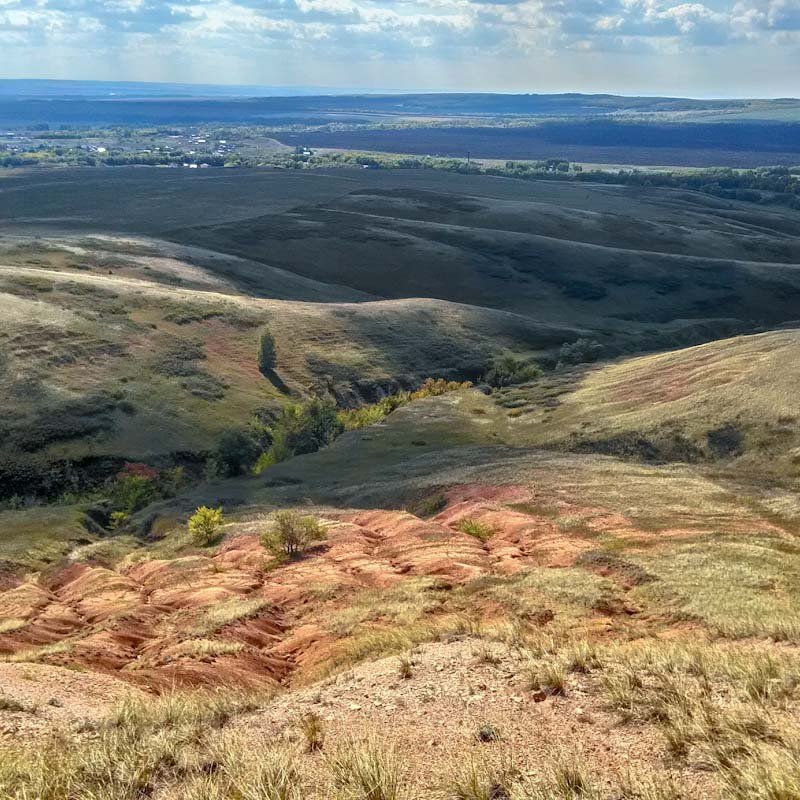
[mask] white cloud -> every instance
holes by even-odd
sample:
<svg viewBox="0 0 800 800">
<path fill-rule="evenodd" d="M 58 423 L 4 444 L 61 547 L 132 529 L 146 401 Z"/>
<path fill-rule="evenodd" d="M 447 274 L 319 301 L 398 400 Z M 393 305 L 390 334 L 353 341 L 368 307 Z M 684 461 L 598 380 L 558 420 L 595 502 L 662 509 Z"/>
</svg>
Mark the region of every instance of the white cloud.
<svg viewBox="0 0 800 800">
<path fill-rule="evenodd" d="M 583 53 L 606 59 L 609 74 L 619 66 L 609 60 L 636 56 L 659 70 L 658 56 L 713 58 L 744 76 L 747 65 L 740 48 L 769 45 L 769 59 L 784 66 L 793 62 L 799 74 L 800 0 L 704 0 L 695 3 L 672 0 L 174 0 L 166 3 L 153 0 L 0 0 L 0 41 L 4 41 L 5 58 L 0 58 L 0 73 L 14 63 L 18 71 L 31 64 L 53 64 L 51 74 L 71 62 L 90 64 L 105 78 L 104 63 L 129 73 L 138 62 L 180 52 L 180 58 L 165 66 L 163 80 L 193 79 L 191 73 L 213 73 L 215 63 L 236 64 L 236 81 L 260 82 L 269 71 L 287 75 L 323 71 L 316 83 L 324 83 L 326 74 L 351 86 L 364 84 L 363 64 L 378 61 L 409 64 L 425 61 L 427 70 L 451 80 L 460 73 L 506 74 L 514 80 L 512 64 L 557 63 L 566 75 L 584 75 L 593 71 L 570 61 Z M 157 67 L 150 63 L 137 70 L 151 78 Z M 385 72 L 389 85 L 400 79 L 401 72 Z M 54 44 L 64 49 L 56 61 Z M 115 73 L 120 78 L 138 76 Z"/>
</svg>

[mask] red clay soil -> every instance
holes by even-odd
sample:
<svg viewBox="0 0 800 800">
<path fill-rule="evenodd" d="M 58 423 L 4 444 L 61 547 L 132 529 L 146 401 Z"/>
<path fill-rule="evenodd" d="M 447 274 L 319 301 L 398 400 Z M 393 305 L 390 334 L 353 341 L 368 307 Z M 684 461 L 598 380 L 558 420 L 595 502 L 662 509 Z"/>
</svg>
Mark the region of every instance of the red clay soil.
<svg viewBox="0 0 800 800">
<path fill-rule="evenodd" d="M 446 508 L 430 521 L 399 511 L 326 512 L 327 539 L 299 559 L 276 569 L 258 537 L 268 524 L 263 517 L 227 525 L 225 539 L 219 547 L 168 560 L 147 560 L 111 568 L 79 562 L 0 592 L 0 620 L 19 620 L 0 636 L 0 658 L 86 668 L 113 674 L 135 684 L 159 690 L 177 685 L 230 684 L 255 686 L 288 682 L 294 673 L 319 664 L 336 648 L 337 638 L 319 622 L 322 614 L 346 606 L 354 591 L 386 588 L 417 576 L 438 576 L 456 585 L 486 574 L 509 575 L 531 566 L 567 567 L 583 552 L 596 546 L 584 531 L 563 529 L 548 515 L 524 512 L 533 507 L 531 488 L 467 486 L 450 491 Z M 235 622 L 210 624 L 205 613 L 224 601 L 256 601 Z M 485 543 L 456 529 L 464 518 L 477 519 L 491 527 L 495 534 Z M 632 525 L 624 517 L 613 521 L 627 534 Z M 597 509 L 593 520 L 610 513 Z"/>
</svg>

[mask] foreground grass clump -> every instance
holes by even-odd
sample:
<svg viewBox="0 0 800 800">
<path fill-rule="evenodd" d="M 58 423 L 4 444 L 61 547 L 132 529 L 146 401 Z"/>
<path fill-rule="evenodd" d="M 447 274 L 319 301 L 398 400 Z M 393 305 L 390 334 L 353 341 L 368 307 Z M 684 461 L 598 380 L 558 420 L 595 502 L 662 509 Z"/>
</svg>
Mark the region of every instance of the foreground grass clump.
<svg viewBox="0 0 800 800">
<path fill-rule="evenodd" d="M 14 745 L 0 750 L 0 800 L 138 800 L 155 795 L 176 800 L 304 800 L 311 797 L 332 800 L 400 800 L 401 763 L 397 754 L 374 737 L 342 746 L 322 763 L 323 770 L 312 779 L 298 762 L 298 754 L 285 745 L 267 741 L 254 741 L 252 736 L 224 728 L 234 715 L 248 712 L 269 701 L 266 696 L 230 691 L 167 694 L 160 698 L 128 698 L 105 721 L 99 724 L 93 738 L 81 740 L 54 738 L 43 745 Z M 319 720 L 303 720 L 307 751 L 313 753 L 323 745 Z"/>
<path fill-rule="evenodd" d="M 332 777 L 333 799 L 338 800 L 401 800 L 401 763 L 398 755 L 392 748 L 384 746 L 376 735 L 363 742 L 349 742 L 341 746 L 329 759 L 328 764 Z"/>
<path fill-rule="evenodd" d="M 129 698 L 117 707 L 111 716 L 98 727 L 96 738 L 82 741 L 64 740 L 55 737 L 42 746 L 17 746 L 6 749 L 0 759 L 0 799 L 5 800 L 102 800 L 134 800 L 152 795 L 157 786 L 182 782 L 194 777 L 200 772 L 203 752 L 208 750 L 213 736 L 234 714 L 255 708 L 265 698 L 234 692 L 173 694 L 158 698 Z"/>
</svg>

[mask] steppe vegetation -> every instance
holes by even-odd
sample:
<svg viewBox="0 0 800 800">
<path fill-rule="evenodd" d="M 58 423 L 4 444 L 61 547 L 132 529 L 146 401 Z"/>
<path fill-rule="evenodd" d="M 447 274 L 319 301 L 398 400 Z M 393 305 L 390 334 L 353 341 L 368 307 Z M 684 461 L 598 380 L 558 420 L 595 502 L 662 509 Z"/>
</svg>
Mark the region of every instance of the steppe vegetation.
<svg viewBox="0 0 800 800">
<path fill-rule="evenodd" d="M 0 515 L 0 790 L 2 800 L 223 800 L 324 798 L 338 800 L 700 800 L 797 800 L 800 574 L 798 479 L 797 350 L 795 269 L 800 257 L 790 212 L 648 190 L 631 213 L 628 191 L 513 182 L 466 176 L 413 176 L 326 177 L 323 189 L 293 183 L 276 206 L 233 210 L 190 225 L 180 201 L 170 204 L 161 231 L 0 239 L 2 387 L 11 404 L 1 424 L 4 507 Z"/>
</svg>

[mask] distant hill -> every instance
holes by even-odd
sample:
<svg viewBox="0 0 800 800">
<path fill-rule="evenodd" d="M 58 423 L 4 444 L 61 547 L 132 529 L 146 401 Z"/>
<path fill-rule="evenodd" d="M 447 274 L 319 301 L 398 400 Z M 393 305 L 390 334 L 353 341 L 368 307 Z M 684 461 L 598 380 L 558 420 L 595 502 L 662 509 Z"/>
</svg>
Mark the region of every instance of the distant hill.
<svg viewBox="0 0 800 800">
<path fill-rule="evenodd" d="M 452 93 L 374 94 L 365 92 L 344 94 L 340 91 L 309 88 L 288 89 L 277 87 L 60 81 L 0 81 L 0 125 L 59 124 L 107 125 L 120 124 L 187 124 L 203 122 L 266 124 L 274 117 L 302 119 L 329 115 L 332 122 L 341 114 L 369 114 L 381 117 L 480 116 L 508 116 L 581 117 L 626 113 L 657 113 L 691 112 L 742 113 L 762 109 L 768 114 L 776 110 L 797 109 L 800 104 L 795 100 L 704 100 L 664 97 L 627 97 L 605 94 L 522 94 Z M 165 105 L 165 98 L 175 101 Z"/>
</svg>

